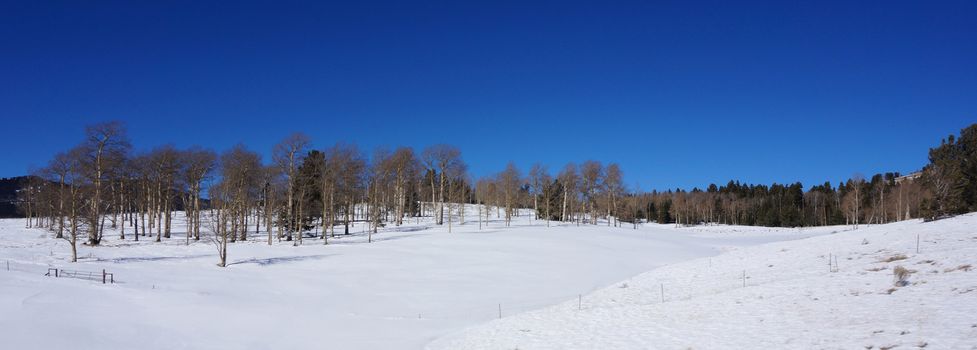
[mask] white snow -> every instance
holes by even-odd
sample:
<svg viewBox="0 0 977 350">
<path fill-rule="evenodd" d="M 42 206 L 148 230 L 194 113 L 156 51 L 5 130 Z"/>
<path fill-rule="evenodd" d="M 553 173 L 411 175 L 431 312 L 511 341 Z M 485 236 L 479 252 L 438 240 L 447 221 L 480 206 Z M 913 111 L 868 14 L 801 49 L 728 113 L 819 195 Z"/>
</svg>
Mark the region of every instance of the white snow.
<svg viewBox="0 0 977 350">
<path fill-rule="evenodd" d="M 755 252 L 736 248 L 831 233 L 842 228 L 794 229 L 761 229 L 742 227 L 677 228 L 650 224 L 633 231 L 630 226 L 551 224 L 530 219 L 526 212 L 506 228 L 498 218 L 479 231 L 474 208 L 468 208 L 466 224 L 453 223 L 452 232 L 425 219 L 399 227 L 387 226 L 367 244 L 362 223 L 354 227 L 355 234 L 332 240 L 328 246 L 307 238 L 304 246 L 293 247 L 290 241 L 267 246 L 263 232 L 230 246 L 228 268 L 217 268 L 216 248 L 205 240 L 184 245 L 183 221 L 177 218 L 173 238 L 157 243 L 145 237 L 138 242 L 118 239 L 116 233 L 108 232 L 103 247 L 79 246 L 79 263 L 69 263 L 68 243 L 41 229 L 24 229 L 25 220 L 0 220 L 0 338 L 5 349 L 324 349 L 418 349 L 443 335 L 454 334 L 431 345 L 436 348 L 565 347 L 610 347 L 685 344 L 692 335 L 721 333 L 730 329 L 724 320 L 742 311 L 731 304 L 713 312 L 708 295 L 732 295 L 753 308 L 750 318 L 765 317 L 769 325 L 778 319 L 755 295 L 775 298 L 774 281 L 788 279 L 784 288 L 801 288 L 807 280 L 788 280 L 797 274 L 815 275 L 814 267 L 827 269 L 819 255 L 850 248 L 834 241 L 841 234 L 818 242 L 817 248 L 788 253 L 799 260 L 790 264 L 777 259 L 776 248 L 764 247 Z M 671 311 L 672 324 L 653 318 L 654 328 L 627 326 L 627 321 L 645 322 L 643 311 L 666 307 L 654 302 L 659 280 L 666 282 L 668 305 L 689 305 Z M 889 336 L 901 329 L 901 317 L 883 315 L 913 313 L 920 309 L 909 303 L 870 313 L 893 322 L 865 321 Z M 108 269 L 119 283 L 104 285 L 99 281 L 43 276 L 48 267 L 95 272 Z M 878 293 L 891 282 L 887 271 L 862 276 L 870 286 L 853 285 L 844 287 Z M 965 276 L 970 272 L 940 273 L 926 279 L 930 284 L 903 288 L 886 301 L 938 286 L 936 276 Z M 704 260 L 664 267 L 626 282 L 616 283 L 643 271 L 728 251 L 708 269 Z M 735 290 L 737 279 L 726 271 L 749 267 L 751 288 Z M 716 326 L 696 333 L 654 333 L 678 328 L 677 322 Z M 842 260 L 842 272 L 824 278 L 835 278 L 861 270 Z M 498 318 L 500 305 L 504 320 L 459 333 L 461 330 Z M 872 245 L 851 248 L 876 249 L 891 243 L 872 238 Z M 802 291 L 825 299 L 834 289 Z M 584 296 L 585 311 L 575 311 L 577 295 Z M 840 337 L 836 332 L 823 336 L 808 335 L 801 340 Z M 954 260 L 934 256 L 941 270 Z M 773 273 L 796 263 L 797 268 L 786 275 Z M 710 346 L 729 336 L 698 340 Z M 538 311 L 516 315 L 569 300 L 573 302 Z M 775 268 L 759 268 L 759 260 L 770 260 Z M 614 282 L 614 287 L 588 294 Z M 707 282 L 699 290 L 686 287 Z M 792 325 L 804 320 L 784 319 Z M 925 250 L 950 246 L 941 243 Z M 801 305 L 815 311 L 821 306 Z"/>
<path fill-rule="evenodd" d="M 916 220 L 869 227 L 806 239 L 739 248 L 711 258 L 696 259 L 651 270 L 582 297 L 542 309 L 508 317 L 448 335 L 428 345 L 429 349 L 788 349 L 889 349 L 894 348 L 977 349 L 977 213 L 928 223 Z M 744 236 L 769 229 L 753 228 L 708 227 L 685 229 L 703 234 L 725 232 Z M 896 287 L 892 269 L 901 266 L 913 271 L 905 286 Z"/>
</svg>

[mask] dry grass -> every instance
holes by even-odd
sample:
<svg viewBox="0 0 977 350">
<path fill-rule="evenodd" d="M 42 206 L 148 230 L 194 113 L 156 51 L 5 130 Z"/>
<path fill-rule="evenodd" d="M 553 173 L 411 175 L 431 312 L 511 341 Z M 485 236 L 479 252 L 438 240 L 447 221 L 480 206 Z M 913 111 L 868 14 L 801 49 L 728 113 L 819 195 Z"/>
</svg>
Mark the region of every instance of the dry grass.
<svg viewBox="0 0 977 350">
<path fill-rule="evenodd" d="M 900 254 L 896 254 L 891 256 L 889 256 L 879 261 L 882 262 L 890 262 L 907 259 L 908 258 L 906 255 Z"/>
<path fill-rule="evenodd" d="M 911 274 L 911 271 L 902 266 L 897 266 L 893 269 L 893 273 L 895 280 L 895 286 L 899 287 L 908 285 L 908 279 Z"/>
<path fill-rule="evenodd" d="M 966 265 L 960 265 L 954 268 L 948 268 L 944 270 L 944 273 L 947 273 L 955 271 L 960 271 L 969 272 L 972 268 L 973 267 L 969 264 L 964 264 Z"/>
</svg>

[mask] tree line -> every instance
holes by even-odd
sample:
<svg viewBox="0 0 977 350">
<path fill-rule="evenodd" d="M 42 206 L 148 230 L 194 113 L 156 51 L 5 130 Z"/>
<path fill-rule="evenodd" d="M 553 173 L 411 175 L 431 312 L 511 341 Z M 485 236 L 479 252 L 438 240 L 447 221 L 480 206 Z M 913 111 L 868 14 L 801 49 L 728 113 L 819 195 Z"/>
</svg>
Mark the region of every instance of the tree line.
<svg viewBox="0 0 977 350">
<path fill-rule="evenodd" d="M 493 214 L 508 227 L 520 208 L 533 208 L 533 219 L 547 222 L 636 227 L 643 222 L 684 225 L 711 223 L 789 227 L 849 224 L 882 223 L 920 217 L 931 219 L 977 210 L 977 123 L 961 131 L 959 138 L 951 135 L 929 152 L 930 162 L 920 172 L 903 176 L 898 173 L 877 174 L 867 179 L 859 174 L 836 185 L 827 182 L 805 189 L 802 183 L 762 185 L 743 184 L 737 181 L 695 189 L 644 192 L 624 185 L 621 166 L 593 161 L 567 164 L 555 173 L 537 163 L 524 174 L 511 162 L 499 173 L 475 179 L 469 174 L 460 150 L 452 145 L 434 145 L 417 152 L 410 147 L 378 148 L 369 156 L 354 145 L 340 143 L 320 149 L 312 148 L 309 137 L 295 132 L 274 146 L 270 162 L 243 144 L 220 153 L 199 147 L 180 149 L 167 144 L 145 152 L 133 152 L 123 123 L 109 122 L 87 126 L 81 144 L 53 156 L 45 167 L 36 171 L 18 192 L 20 209 L 25 213 L 27 226 L 50 229 L 57 238 L 69 241 L 74 262 L 78 243 L 98 247 L 108 227 L 119 233 L 119 239 L 171 239 L 174 211 L 185 213 L 186 244 L 206 236 L 218 249 L 221 267 L 226 265 L 228 244 L 251 239 L 265 239 L 269 245 L 285 241 L 297 246 L 310 238 L 326 244 L 338 234 L 349 235 L 352 224 L 366 224 L 368 242 L 385 225 L 401 225 L 409 220 L 430 217 L 435 225 L 465 225 L 465 209 L 476 210 L 480 228 Z"/>
</svg>

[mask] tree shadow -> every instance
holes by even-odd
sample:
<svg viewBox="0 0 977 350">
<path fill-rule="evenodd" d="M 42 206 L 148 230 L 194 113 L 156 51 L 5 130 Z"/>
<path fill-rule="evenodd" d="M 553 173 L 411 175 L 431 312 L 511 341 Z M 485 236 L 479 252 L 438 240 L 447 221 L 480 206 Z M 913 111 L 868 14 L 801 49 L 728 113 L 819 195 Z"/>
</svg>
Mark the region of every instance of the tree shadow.
<svg viewBox="0 0 977 350">
<path fill-rule="evenodd" d="M 395 227 L 389 227 L 384 229 L 385 232 L 413 232 L 422 231 L 430 229 L 430 227 L 428 226 L 416 226 L 404 227 L 406 226 L 399 227 L 393 226 Z"/>
<path fill-rule="evenodd" d="M 347 245 L 372 244 L 367 239 L 368 235 L 367 233 L 357 233 L 353 234 L 345 235 L 342 236 L 330 237 L 329 245 Z M 389 235 L 385 235 L 381 234 L 373 234 L 372 238 L 372 242 L 373 243 L 403 239 L 425 236 L 427 234 L 411 234 Z"/>
<path fill-rule="evenodd" d="M 199 255 L 176 256 L 145 257 L 126 257 L 106 259 L 101 258 L 97 258 L 92 261 L 99 262 L 126 263 L 135 262 L 150 262 L 155 261 L 178 260 L 200 258 L 213 256 L 213 254 L 197 254 Z"/>
<path fill-rule="evenodd" d="M 322 254 L 320 255 L 297 256 L 266 258 L 263 259 L 253 258 L 232 262 L 227 265 L 248 264 L 256 264 L 260 266 L 265 266 L 286 263 L 310 260 L 317 260 L 322 259 L 333 254 Z"/>
<path fill-rule="evenodd" d="M 406 235 L 384 236 L 376 236 L 371 240 L 374 242 L 390 241 L 409 238 L 420 236 L 423 236 L 423 234 L 404 234 Z M 361 243 L 370 243 L 368 242 L 358 242 Z M 409 230 L 404 232 L 410 232 Z"/>
</svg>

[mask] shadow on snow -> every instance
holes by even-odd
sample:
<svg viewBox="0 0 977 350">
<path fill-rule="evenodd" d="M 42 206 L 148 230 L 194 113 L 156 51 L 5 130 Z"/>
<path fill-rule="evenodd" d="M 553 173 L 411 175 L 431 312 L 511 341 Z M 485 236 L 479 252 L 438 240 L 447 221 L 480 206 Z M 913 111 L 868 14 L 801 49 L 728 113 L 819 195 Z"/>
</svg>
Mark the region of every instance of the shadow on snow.
<svg viewBox="0 0 977 350">
<path fill-rule="evenodd" d="M 252 258 L 229 263 L 228 265 L 247 264 L 256 264 L 262 266 L 274 265 L 278 264 L 310 260 L 319 260 L 333 254 L 322 254 L 320 255 L 296 256 L 280 257 L 257 259 L 259 258 Z"/>
</svg>

